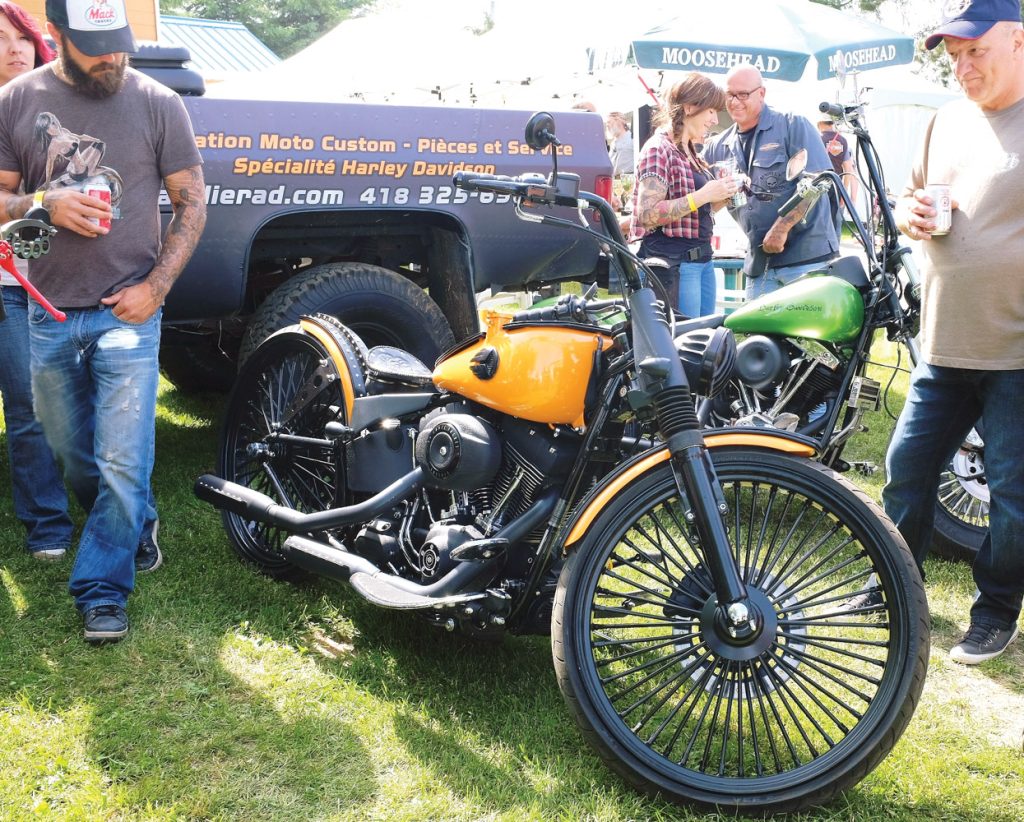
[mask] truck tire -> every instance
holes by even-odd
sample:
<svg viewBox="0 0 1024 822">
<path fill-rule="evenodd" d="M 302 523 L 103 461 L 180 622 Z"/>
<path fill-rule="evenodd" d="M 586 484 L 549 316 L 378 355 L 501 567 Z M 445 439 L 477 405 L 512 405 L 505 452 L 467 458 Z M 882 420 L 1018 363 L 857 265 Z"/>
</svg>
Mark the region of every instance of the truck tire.
<svg viewBox="0 0 1024 822">
<path fill-rule="evenodd" d="M 455 342 L 448 322 L 438 306 L 422 289 L 393 271 L 366 263 L 332 263 L 309 268 L 280 286 L 269 295 L 252 317 L 242 342 L 239 359 L 240 366 L 263 340 L 273 332 L 297 322 L 302 315 L 321 313 L 332 315 L 358 334 L 368 347 L 376 345 L 392 345 L 410 352 L 430 366 L 439 354 Z"/>
<path fill-rule="evenodd" d="M 211 335 L 209 339 L 200 339 L 195 345 L 162 345 L 159 354 L 159 363 L 161 372 L 181 393 L 190 394 L 207 392 L 216 393 L 225 393 L 230 390 L 237 372 L 235 360 L 218 345 L 217 338 Z"/>
</svg>

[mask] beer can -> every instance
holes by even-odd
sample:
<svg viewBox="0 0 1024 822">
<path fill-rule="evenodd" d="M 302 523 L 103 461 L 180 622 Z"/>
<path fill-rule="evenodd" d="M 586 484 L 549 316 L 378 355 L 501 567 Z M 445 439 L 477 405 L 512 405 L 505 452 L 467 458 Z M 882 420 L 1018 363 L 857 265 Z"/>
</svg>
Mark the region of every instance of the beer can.
<svg viewBox="0 0 1024 822">
<path fill-rule="evenodd" d="M 933 200 L 933 206 L 936 210 L 935 228 L 929 233 L 933 236 L 941 236 L 949 233 L 952 219 L 950 185 L 941 183 L 929 183 L 925 188 L 925 192 Z"/>
<path fill-rule="evenodd" d="M 738 186 L 738 190 L 732 195 L 730 204 L 732 208 L 740 208 L 746 205 L 747 201 L 747 197 L 743 190 L 743 186 L 746 178 L 742 173 L 735 173 L 733 177 Z"/>
<path fill-rule="evenodd" d="M 99 199 L 110 205 L 111 203 L 111 190 L 109 186 L 103 183 L 93 183 L 87 185 L 84 190 L 85 195 Z M 110 229 L 111 225 L 111 218 L 90 218 L 90 222 L 106 229 Z"/>
</svg>

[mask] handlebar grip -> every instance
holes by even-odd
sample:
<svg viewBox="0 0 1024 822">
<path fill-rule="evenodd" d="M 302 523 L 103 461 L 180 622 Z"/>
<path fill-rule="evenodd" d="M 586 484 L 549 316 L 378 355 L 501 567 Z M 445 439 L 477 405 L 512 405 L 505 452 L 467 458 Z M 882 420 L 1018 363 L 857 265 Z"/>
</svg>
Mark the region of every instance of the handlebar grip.
<svg viewBox="0 0 1024 822">
<path fill-rule="evenodd" d="M 557 304 L 538 308 L 527 309 L 514 313 L 512 322 L 536 322 L 549 321 L 561 318 L 568 313 L 564 309 L 560 311 L 559 306 Z"/>
<path fill-rule="evenodd" d="M 476 181 L 481 180 L 492 180 L 499 179 L 497 175 L 493 175 L 481 173 L 459 171 L 453 177 L 453 182 L 456 187 L 464 188 Z"/>
<path fill-rule="evenodd" d="M 512 177 L 501 175 L 460 171 L 453 176 L 454 187 L 466 190 L 470 189 L 487 190 L 503 193 L 511 191 L 516 182 Z M 500 185 L 493 186 L 488 183 L 496 183 Z"/>
<path fill-rule="evenodd" d="M 780 207 L 777 215 L 781 217 L 785 216 L 795 209 L 804 198 L 803 194 L 796 193 Z"/>
</svg>

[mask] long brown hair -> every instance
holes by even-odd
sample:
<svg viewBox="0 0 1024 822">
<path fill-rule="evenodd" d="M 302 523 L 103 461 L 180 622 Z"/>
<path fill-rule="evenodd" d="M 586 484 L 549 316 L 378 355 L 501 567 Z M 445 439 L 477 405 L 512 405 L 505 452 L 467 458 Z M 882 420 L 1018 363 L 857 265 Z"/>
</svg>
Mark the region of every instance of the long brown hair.
<svg viewBox="0 0 1024 822">
<path fill-rule="evenodd" d="M 655 112 L 652 122 L 657 127 L 666 127 L 671 131 L 674 141 L 678 139 L 687 118 L 685 107 L 690 106 L 696 107 L 699 112 L 711 109 L 722 111 L 726 106 L 726 94 L 724 90 L 707 77 L 693 71 L 675 83 L 664 93 L 662 106 Z M 685 148 L 692 159 L 699 159 L 691 140 Z"/>
<path fill-rule="evenodd" d="M 45 41 L 41 31 L 33 19 L 26 11 L 16 4 L 2 0 L 0 4 L 0 11 L 20 33 L 29 38 L 33 44 L 35 53 L 34 67 L 38 67 L 53 60 L 55 53 Z"/>
</svg>

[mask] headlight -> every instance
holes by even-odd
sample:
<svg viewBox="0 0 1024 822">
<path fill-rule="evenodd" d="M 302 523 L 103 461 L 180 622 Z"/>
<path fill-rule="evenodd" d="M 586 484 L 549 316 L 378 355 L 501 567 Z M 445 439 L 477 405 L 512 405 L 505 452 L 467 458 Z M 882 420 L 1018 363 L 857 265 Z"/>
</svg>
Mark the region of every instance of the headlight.
<svg viewBox="0 0 1024 822">
<path fill-rule="evenodd" d="M 732 331 L 723 326 L 711 329 L 699 329 L 687 332 L 675 338 L 674 342 L 685 371 L 692 393 L 712 398 L 719 393 L 732 377 L 736 363 L 736 344 Z"/>
</svg>

